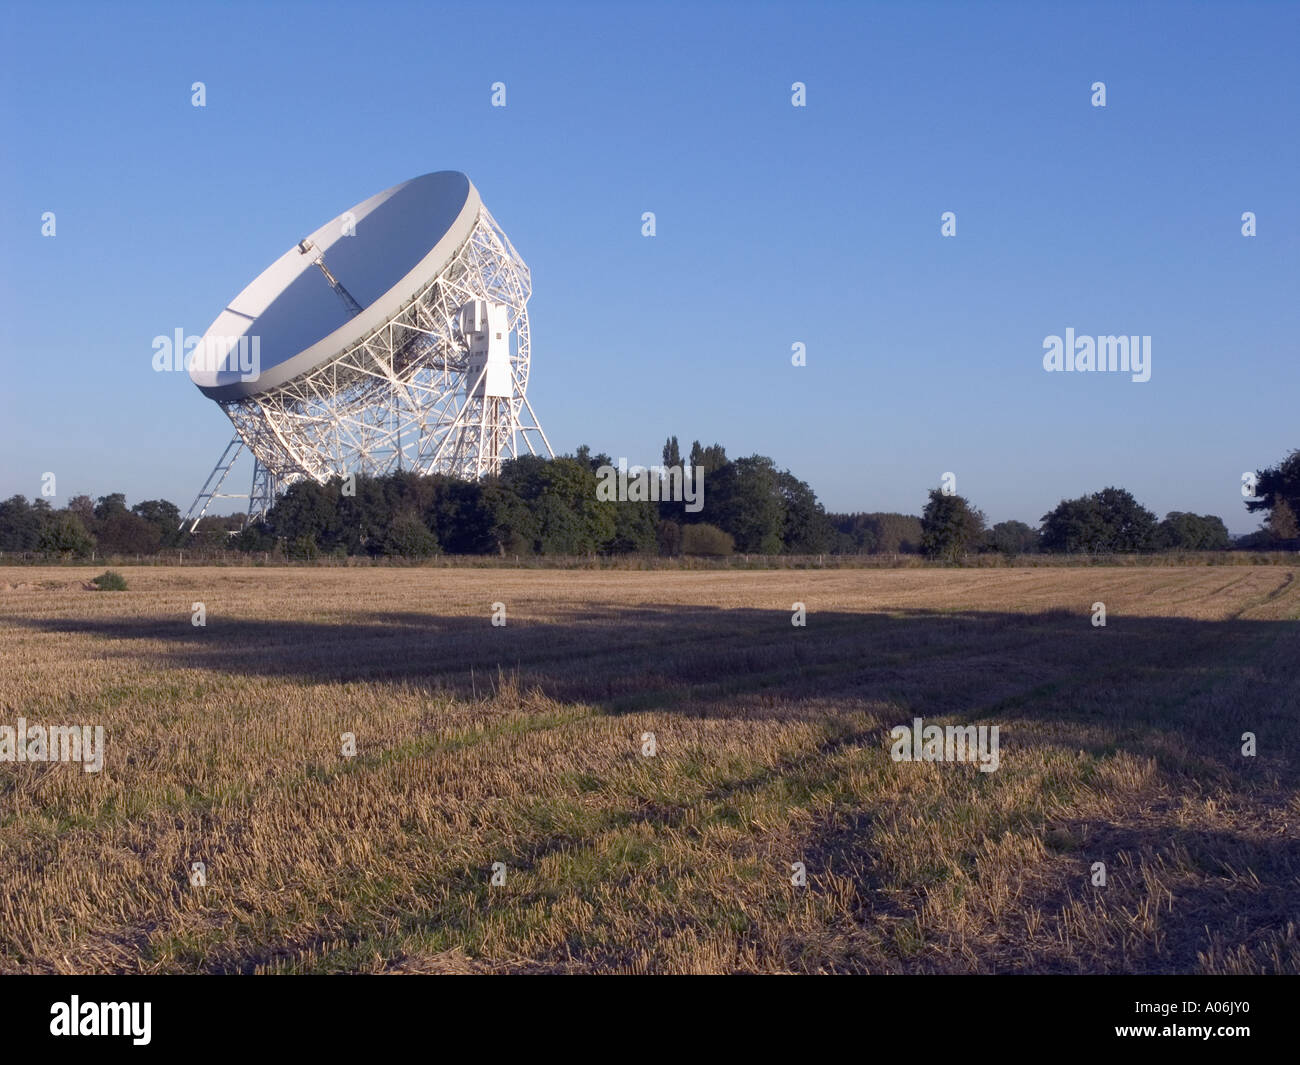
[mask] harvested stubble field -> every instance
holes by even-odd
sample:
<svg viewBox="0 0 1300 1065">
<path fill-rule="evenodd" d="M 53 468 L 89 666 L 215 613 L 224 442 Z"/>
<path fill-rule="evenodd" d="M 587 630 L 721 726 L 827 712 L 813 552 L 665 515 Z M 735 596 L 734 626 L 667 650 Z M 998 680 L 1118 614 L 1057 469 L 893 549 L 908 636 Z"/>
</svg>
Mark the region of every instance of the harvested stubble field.
<svg viewBox="0 0 1300 1065">
<path fill-rule="evenodd" d="M 0 970 L 52 972 L 601 971 L 916 972 L 1300 972 L 1300 586 L 1293 568 L 1049 569 L 645 573 L 526 570 L 126 568 L 127 592 L 88 591 L 94 570 L 0 568 L 0 723 L 103 724 L 108 744 L 101 773 L 70 764 L 0 763 Z M 1001 768 L 891 760 L 888 729 L 912 721 L 1001 726 Z M 807 627 L 791 626 L 793 602 L 807 604 Z M 791 885 L 791 862 L 806 864 L 807 886 Z M 190 885 L 193 861 L 206 863 L 206 886 Z M 1242 733 L 1257 735 L 1258 755 L 1242 757 Z M 490 625 L 493 602 L 506 604 L 507 626 Z M 642 756 L 642 733 L 654 732 L 658 754 Z M 1096 601 L 1109 613 L 1104 629 L 1090 623 Z M 1106 886 L 1093 886 L 1093 863 L 1106 863 Z M 193 603 L 205 604 L 206 627 L 191 624 Z M 345 732 L 356 734 L 354 758 L 339 751 Z M 506 866 L 505 885 L 489 884 L 495 862 Z"/>
</svg>

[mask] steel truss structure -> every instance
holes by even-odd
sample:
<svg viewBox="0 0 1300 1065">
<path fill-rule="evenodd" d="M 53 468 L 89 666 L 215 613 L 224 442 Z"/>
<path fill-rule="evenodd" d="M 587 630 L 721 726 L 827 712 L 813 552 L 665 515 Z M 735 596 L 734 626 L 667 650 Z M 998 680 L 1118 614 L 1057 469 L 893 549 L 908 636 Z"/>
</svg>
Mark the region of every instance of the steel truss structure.
<svg viewBox="0 0 1300 1065">
<path fill-rule="evenodd" d="M 193 530 L 214 498 L 244 498 L 220 494 L 220 489 L 242 447 L 250 449 L 255 461 L 248 519 L 262 518 L 277 492 L 306 477 L 320 484 L 352 472 L 378 476 L 402 469 L 474 479 L 499 473 L 502 461 L 525 453 L 555 455 L 525 394 L 530 372 L 530 335 L 526 304 L 531 294 L 530 271 L 486 208 L 481 205 L 471 234 L 441 272 L 421 287 L 392 317 L 335 356 L 287 382 L 244 399 L 219 401 L 238 434 L 213 470 L 183 523 Z M 460 329 L 460 310 L 475 300 L 505 305 L 512 342 L 509 352 L 511 395 L 494 397 L 483 387 L 486 365 L 471 379 L 469 344 Z"/>
</svg>

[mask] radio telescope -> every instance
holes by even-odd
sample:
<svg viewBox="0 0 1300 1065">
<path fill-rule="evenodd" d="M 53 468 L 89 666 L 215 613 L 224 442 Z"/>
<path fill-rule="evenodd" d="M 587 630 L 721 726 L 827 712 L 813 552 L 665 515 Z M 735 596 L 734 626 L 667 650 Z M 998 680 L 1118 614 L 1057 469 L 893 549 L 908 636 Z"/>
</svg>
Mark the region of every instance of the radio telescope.
<svg viewBox="0 0 1300 1065">
<path fill-rule="evenodd" d="M 423 175 L 370 197 L 314 231 L 269 266 L 222 311 L 189 357 L 190 379 L 230 417 L 236 431 L 181 524 L 192 532 L 215 498 L 247 498 L 249 521 L 263 517 L 280 491 L 305 477 L 320 483 L 352 473 L 380 475 L 402 469 L 474 479 L 498 473 L 503 459 L 552 451 L 526 395 L 530 371 L 530 335 L 526 304 L 532 292 L 529 270 L 463 173 L 446 171 Z M 221 492 L 230 470 L 246 447 L 254 458 L 253 483 L 247 496 Z"/>
</svg>

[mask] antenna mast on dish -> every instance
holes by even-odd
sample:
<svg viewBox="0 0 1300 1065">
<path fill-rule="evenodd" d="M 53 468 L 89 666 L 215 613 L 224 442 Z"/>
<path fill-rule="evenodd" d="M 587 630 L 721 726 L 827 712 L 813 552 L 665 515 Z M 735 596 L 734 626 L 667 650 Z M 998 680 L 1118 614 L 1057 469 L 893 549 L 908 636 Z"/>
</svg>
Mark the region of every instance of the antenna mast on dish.
<svg viewBox="0 0 1300 1065">
<path fill-rule="evenodd" d="M 354 317 L 362 313 L 362 308 L 352 296 L 337 280 L 325 264 L 324 256 L 309 238 L 299 241 L 298 250 L 305 255 L 316 252 L 315 264 L 320 270 L 331 287 L 340 298 L 349 312 L 350 316 Z"/>
</svg>

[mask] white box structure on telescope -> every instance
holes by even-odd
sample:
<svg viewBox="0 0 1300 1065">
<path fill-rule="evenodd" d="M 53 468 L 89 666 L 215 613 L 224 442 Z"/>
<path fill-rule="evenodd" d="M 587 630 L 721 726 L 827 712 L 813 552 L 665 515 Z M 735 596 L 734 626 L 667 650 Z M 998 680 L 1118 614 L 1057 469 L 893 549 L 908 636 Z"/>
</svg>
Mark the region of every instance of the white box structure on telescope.
<svg viewBox="0 0 1300 1065">
<path fill-rule="evenodd" d="M 504 304 L 475 300 L 462 308 L 462 330 L 469 342 L 468 381 L 473 389 L 471 394 L 476 398 L 509 398 L 513 393 L 510 362 L 508 309 Z"/>
</svg>

